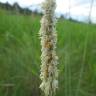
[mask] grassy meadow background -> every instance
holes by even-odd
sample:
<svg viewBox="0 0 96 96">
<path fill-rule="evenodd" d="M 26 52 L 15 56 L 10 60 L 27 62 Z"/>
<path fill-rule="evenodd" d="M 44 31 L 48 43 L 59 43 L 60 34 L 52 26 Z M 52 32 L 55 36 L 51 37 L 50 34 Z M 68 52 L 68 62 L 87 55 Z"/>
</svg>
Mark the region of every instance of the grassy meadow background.
<svg viewBox="0 0 96 96">
<path fill-rule="evenodd" d="M 9 12 L 2 10 L 0 10 L 0 96 L 43 96 L 43 95 L 39 88 L 40 82 L 41 82 L 39 78 L 40 71 L 40 57 L 41 53 L 40 50 L 41 46 L 40 45 L 40 41 L 38 33 L 40 28 L 40 22 L 41 16 L 32 14 L 31 16 L 26 16 L 19 14 L 12 14 Z M 57 53 L 59 57 L 59 63 L 58 68 L 60 69 L 59 76 L 59 88 L 56 96 L 96 96 L 96 25 L 94 24 L 87 24 L 70 21 L 62 19 L 59 19 L 57 25 L 58 42 L 57 47 Z"/>
</svg>

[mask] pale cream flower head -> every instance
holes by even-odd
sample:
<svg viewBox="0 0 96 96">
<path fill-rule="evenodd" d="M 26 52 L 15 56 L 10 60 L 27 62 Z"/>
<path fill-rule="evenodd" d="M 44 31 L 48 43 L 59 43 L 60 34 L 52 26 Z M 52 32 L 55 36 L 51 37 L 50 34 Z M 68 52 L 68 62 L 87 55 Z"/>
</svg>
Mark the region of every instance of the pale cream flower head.
<svg viewBox="0 0 96 96">
<path fill-rule="evenodd" d="M 41 42 L 42 49 L 41 50 L 42 52 L 41 57 L 41 61 L 42 65 L 41 66 L 41 70 L 40 70 L 41 72 L 40 77 L 42 81 L 41 85 L 40 86 L 41 90 L 44 91 L 45 95 L 46 96 L 54 96 L 52 95 L 56 93 L 56 89 L 58 88 L 58 71 L 57 67 L 58 61 L 57 63 L 58 59 L 58 58 L 56 54 L 56 49 L 57 37 L 55 25 L 56 21 L 54 20 L 56 20 L 55 15 L 56 1 L 54 0 L 46 0 L 43 4 L 42 9 L 43 7 L 44 14 L 43 19 L 42 17 L 41 22 L 40 34 Z"/>
</svg>

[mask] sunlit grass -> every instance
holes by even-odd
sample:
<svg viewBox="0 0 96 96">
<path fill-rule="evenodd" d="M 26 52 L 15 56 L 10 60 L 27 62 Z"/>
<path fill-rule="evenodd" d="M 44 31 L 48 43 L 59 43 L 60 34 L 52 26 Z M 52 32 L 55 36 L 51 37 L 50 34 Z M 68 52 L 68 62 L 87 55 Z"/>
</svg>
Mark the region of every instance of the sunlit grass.
<svg viewBox="0 0 96 96">
<path fill-rule="evenodd" d="M 40 96 L 40 90 L 38 87 L 40 83 L 39 77 L 40 71 L 39 73 L 40 67 L 40 53 L 41 55 L 40 48 L 41 48 L 40 44 L 40 40 L 38 36 L 38 32 L 40 27 L 40 23 L 39 22 L 41 17 L 36 15 L 28 16 L 17 15 L 13 15 L 7 12 L 2 11 L 2 13 L 0 10 L 0 96 Z M 66 20 L 62 20 L 60 19 L 57 24 L 58 36 L 57 52 L 59 56 L 59 66 L 58 66 L 60 70 L 59 85 L 59 89 L 57 95 L 58 96 L 95 96 L 96 92 L 96 25 L 83 24 L 81 23 L 73 22 Z M 9 84 L 10 86 L 6 86 L 4 85 Z M 14 85 L 12 87 L 10 84 Z"/>
</svg>

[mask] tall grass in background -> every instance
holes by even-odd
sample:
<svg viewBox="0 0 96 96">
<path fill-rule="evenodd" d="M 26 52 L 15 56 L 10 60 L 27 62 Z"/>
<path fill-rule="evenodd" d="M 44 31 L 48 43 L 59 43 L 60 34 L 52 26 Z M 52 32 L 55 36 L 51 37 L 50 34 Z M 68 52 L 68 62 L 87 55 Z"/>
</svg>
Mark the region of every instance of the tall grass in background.
<svg viewBox="0 0 96 96">
<path fill-rule="evenodd" d="M 40 23 L 39 22 L 41 17 L 32 15 L 32 16 L 13 15 L 8 12 L 1 10 L 0 11 L 0 96 L 42 96 L 39 88 L 38 87 L 40 84 L 39 76 L 40 64 L 40 46 L 38 36 L 38 31 L 40 27 Z M 57 50 L 59 57 L 59 61 L 60 63 L 58 67 L 59 67 L 60 71 L 59 83 L 60 83 L 58 92 L 56 96 L 95 96 L 96 94 L 96 25 L 85 24 L 74 22 L 69 21 L 61 19 L 60 19 L 57 24 L 58 36 L 58 45 L 57 43 L 58 48 Z"/>
</svg>

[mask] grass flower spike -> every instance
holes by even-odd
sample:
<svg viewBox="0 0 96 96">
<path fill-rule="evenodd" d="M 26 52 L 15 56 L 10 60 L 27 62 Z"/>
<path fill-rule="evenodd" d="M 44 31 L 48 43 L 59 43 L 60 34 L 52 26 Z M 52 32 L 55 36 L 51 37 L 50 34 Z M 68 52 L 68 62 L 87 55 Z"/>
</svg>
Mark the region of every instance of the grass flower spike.
<svg viewBox="0 0 96 96">
<path fill-rule="evenodd" d="M 56 49 L 57 37 L 55 25 L 56 23 L 56 18 L 54 12 L 55 14 L 56 2 L 55 0 L 46 0 L 42 5 L 43 10 L 44 14 L 42 19 L 41 20 L 40 36 L 41 40 L 41 45 L 42 47 L 41 52 L 42 50 L 41 59 L 41 64 L 42 62 L 41 68 L 41 72 L 40 77 L 42 81 L 41 85 L 40 86 L 41 90 L 44 91 L 45 95 L 46 96 L 53 96 L 56 92 L 57 87 L 58 89 L 58 71 L 57 67 L 58 61 L 58 56 L 56 54 Z"/>
</svg>

